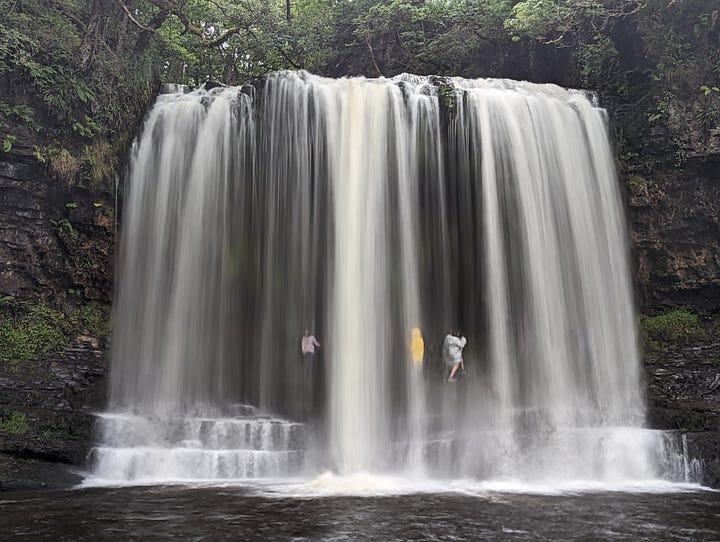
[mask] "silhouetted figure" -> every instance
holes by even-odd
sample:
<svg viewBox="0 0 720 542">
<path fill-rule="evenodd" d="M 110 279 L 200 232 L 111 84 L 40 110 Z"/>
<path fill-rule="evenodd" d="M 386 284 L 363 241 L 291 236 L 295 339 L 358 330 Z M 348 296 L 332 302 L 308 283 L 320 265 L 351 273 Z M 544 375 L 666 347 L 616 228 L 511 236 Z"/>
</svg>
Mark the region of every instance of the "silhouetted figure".
<svg viewBox="0 0 720 542">
<path fill-rule="evenodd" d="M 443 345 L 443 358 L 447 366 L 451 366 L 448 382 L 456 382 L 456 377 L 455 376 L 460 366 L 464 372 L 464 361 L 462 356 L 462 352 L 467 342 L 466 338 L 458 331 L 457 332 L 446 334 Z"/>
</svg>

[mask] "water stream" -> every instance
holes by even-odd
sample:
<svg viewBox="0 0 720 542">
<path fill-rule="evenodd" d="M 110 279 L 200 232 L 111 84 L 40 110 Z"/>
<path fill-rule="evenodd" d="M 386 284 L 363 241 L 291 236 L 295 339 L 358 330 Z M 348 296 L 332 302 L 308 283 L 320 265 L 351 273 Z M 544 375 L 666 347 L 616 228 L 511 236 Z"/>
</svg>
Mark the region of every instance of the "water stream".
<svg viewBox="0 0 720 542">
<path fill-rule="evenodd" d="M 366 473 L 411 479 L 468 479 L 547 485 L 598 484 L 609 487 L 657 481 L 693 482 L 700 466 L 689 463 L 673 435 L 646 429 L 631 289 L 627 235 L 605 114 L 587 94 L 553 86 L 502 80 L 442 79 L 403 75 L 390 79 L 323 79 L 303 72 L 273 73 L 255 87 L 226 87 L 160 95 L 134 145 L 126 189 L 119 264 L 109 412 L 100 417 L 100 441 L 92 453 L 94 482 L 119 483 L 246 479 L 256 477 L 313 477 L 327 470 L 344 477 Z M 465 377 L 449 384 L 440 349 L 446 333 L 459 327 L 467 338 Z M 305 328 L 315 333 L 321 344 L 311 376 L 304 375 L 299 342 Z M 426 343 L 422 364 L 410 361 L 411 328 L 420 327 Z"/>
</svg>

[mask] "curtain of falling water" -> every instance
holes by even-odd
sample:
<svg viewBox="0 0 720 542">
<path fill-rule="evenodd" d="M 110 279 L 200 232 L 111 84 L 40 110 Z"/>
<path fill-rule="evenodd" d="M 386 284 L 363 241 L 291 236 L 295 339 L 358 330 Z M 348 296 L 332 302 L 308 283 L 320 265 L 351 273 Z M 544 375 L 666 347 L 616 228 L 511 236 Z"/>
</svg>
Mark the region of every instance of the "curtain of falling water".
<svg viewBox="0 0 720 542">
<path fill-rule="evenodd" d="M 113 404 L 149 411 L 174 410 L 189 405 L 213 403 L 228 396 L 236 379 L 237 365 L 222 363 L 230 354 L 229 344 L 232 337 L 230 291 L 232 286 L 230 201 L 236 175 L 244 173 L 246 154 L 236 144 L 250 128 L 246 122 L 237 125 L 227 111 L 232 107 L 246 110 L 242 117 L 249 122 L 247 97 L 236 102 L 222 95 L 207 111 L 200 100 L 182 100 L 169 96 L 160 98 L 145 126 L 145 136 L 135 150 L 126 214 L 127 225 L 123 232 L 111 385 Z"/>
<path fill-rule="evenodd" d="M 603 114 L 582 94 L 552 86 L 493 80 L 442 80 L 406 75 L 390 80 L 322 79 L 303 72 L 271 74 L 259 90 L 233 88 L 160 96 L 134 148 L 122 240 L 111 383 L 113 408 L 150 416 L 190 411 L 211 417 L 241 401 L 284 417 L 313 420 L 327 448 L 325 463 L 341 472 L 406 468 L 418 472 L 444 462 L 451 473 L 484 476 L 554 477 L 604 479 L 654 476 L 650 442 L 639 429 L 643 421 L 624 225 Z M 458 326 L 469 339 L 465 354 L 468 375 L 462 385 L 448 385 L 440 351 L 444 334 Z M 312 378 L 303 376 L 299 344 L 304 328 L 314 332 L 322 344 Z M 421 367 L 409 362 L 410 328 L 421 327 L 427 355 Z"/>
<path fill-rule="evenodd" d="M 467 448 L 462 469 L 489 468 L 491 472 L 535 478 L 546 476 L 583 477 L 590 470 L 595 477 L 621 479 L 634 476 L 652 477 L 652 464 L 644 442 L 631 432 L 617 432 L 610 428 L 641 425 L 643 416 L 637 367 L 632 305 L 623 224 L 612 162 L 601 115 L 584 96 L 549 86 L 534 94 L 527 85 L 513 85 L 514 93 L 482 81 L 467 84 L 457 122 L 465 124 L 456 133 L 468 152 L 458 160 L 467 163 L 468 183 L 482 193 L 482 224 L 472 230 L 483 243 L 488 340 L 487 347 L 489 389 L 476 387 L 463 411 L 483 404 L 486 427 L 493 430 L 489 439 L 479 439 Z M 465 430 L 478 426 L 477 416 L 464 421 Z M 479 164 L 472 149 L 479 147 Z"/>
</svg>

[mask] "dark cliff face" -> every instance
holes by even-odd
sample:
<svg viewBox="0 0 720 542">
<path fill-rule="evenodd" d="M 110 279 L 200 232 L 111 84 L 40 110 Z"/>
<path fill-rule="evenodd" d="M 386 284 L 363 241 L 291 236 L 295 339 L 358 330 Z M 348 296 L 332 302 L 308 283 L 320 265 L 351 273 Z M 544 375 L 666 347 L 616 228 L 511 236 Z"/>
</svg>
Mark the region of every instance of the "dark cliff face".
<svg viewBox="0 0 720 542">
<path fill-rule="evenodd" d="M 659 170 L 649 174 L 631 174 L 626 177 L 631 231 L 636 267 L 635 271 L 640 295 L 642 313 L 657 312 L 680 306 L 686 306 L 702 313 L 717 313 L 720 309 L 720 156 L 711 155 L 691 162 L 683 167 Z"/>
<path fill-rule="evenodd" d="M 68 185 L 66 181 L 54 178 L 33 154 L 36 140 L 27 127 L 17 126 L 16 134 L 24 129 L 30 133 L 18 137 L 17 144 L 8 152 L 0 152 L 0 295 L 24 298 L 42 297 L 53 302 L 61 302 L 74 295 L 85 300 L 111 301 L 115 236 L 114 195 L 79 185 Z"/>
<path fill-rule="evenodd" d="M 650 348 L 646 354 L 644 367 L 647 384 L 648 425 L 653 428 L 678 431 L 683 436 L 689 457 L 703 460 L 703 484 L 712 487 L 720 487 L 720 390 L 720 342 L 715 342 L 714 334 L 709 334 L 704 340 L 694 341 L 694 346 L 666 345 L 658 350 Z"/>
<path fill-rule="evenodd" d="M 67 346 L 61 354 L 37 362 L 12 365 L 0 364 L 0 406 L 4 419 L 0 426 L 0 451 L 23 457 L 77 464 L 84 462 L 94 425 L 94 413 L 105 409 L 105 386 L 106 358 L 97 339 L 80 335 L 71 345 Z"/>
<path fill-rule="evenodd" d="M 605 80 L 597 80 L 603 106 L 608 108 L 619 161 L 620 175 L 626 197 L 640 312 L 647 314 L 660 313 L 681 305 L 704 314 L 720 312 L 720 93 L 710 89 L 720 74 L 720 13 L 715 2 L 699 0 L 695 2 L 652 2 L 633 16 L 618 20 L 609 33 L 618 51 L 616 71 Z"/>
<path fill-rule="evenodd" d="M 111 300 L 115 238 L 114 196 L 85 186 L 69 184 L 53 177 L 32 153 L 36 138 L 31 132 L 18 139 L 10 152 L 0 152 L 0 327 L 10 328 L 15 325 L 6 306 L 19 300 L 43 301 L 61 323 L 71 316 L 63 310 L 67 305 L 82 306 L 91 301 L 104 306 Z M 40 359 L 9 360 L 0 352 L 0 488 L 41 487 L 63 480 L 66 485 L 78 478 L 58 468 L 41 464 L 37 460 L 78 464 L 84 461 L 94 425 L 93 412 L 105 408 L 105 376 L 107 368 L 107 338 L 84 336 L 81 326 L 75 330 L 68 324 L 67 345 L 62 351 Z M 23 328 L 2 334 L 6 338 L 11 335 L 18 341 L 43 341 L 42 337 L 32 339 L 23 337 Z M 8 344 L 1 344 L 0 350 L 11 350 Z M 18 127 L 14 132 L 19 134 L 24 127 Z"/>
</svg>

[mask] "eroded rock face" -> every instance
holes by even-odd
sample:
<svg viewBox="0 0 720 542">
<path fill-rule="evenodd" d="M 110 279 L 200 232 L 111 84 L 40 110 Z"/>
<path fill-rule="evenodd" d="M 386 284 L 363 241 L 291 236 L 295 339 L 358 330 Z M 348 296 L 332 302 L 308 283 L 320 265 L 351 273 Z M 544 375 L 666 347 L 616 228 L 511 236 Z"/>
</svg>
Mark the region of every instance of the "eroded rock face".
<svg viewBox="0 0 720 542">
<path fill-rule="evenodd" d="M 720 432 L 683 432 L 686 441 L 688 457 L 702 460 L 703 477 L 701 482 L 703 486 L 714 488 L 720 488 Z"/>
<path fill-rule="evenodd" d="M 659 429 L 678 430 L 685 435 L 689 458 L 701 459 L 704 464 L 704 475 L 703 484 L 713 487 L 720 487 L 720 340 L 681 348 L 673 348 L 648 354 L 645 360 L 645 366 L 648 394 L 648 426 Z"/>
<path fill-rule="evenodd" d="M 42 298 L 54 305 L 70 301 L 78 305 L 93 300 L 108 303 L 111 298 L 115 233 L 114 195 L 79 184 L 71 185 L 50 175 L 32 154 L 34 150 L 21 142 L 39 142 L 30 134 L 23 134 L 9 153 L 0 152 L 0 297 L 11 296 L 20 300 Z M 65 349 L 64 354 L 47 359 L 7 363 L 0 361 L 0 489 L 52 486 L 62 479 L 69 484 L 78 477 L 55 465 L 42 465 L 38 460 L 78 464 L 83 463 L 94 425 L 93 411 L 105 408 L 105 377 L 107 362 L 105 338 L 80 337 Z"/>
<path fill-rule="evenodd" d="M 109 301 L 111 297 L 115 230 L 114 195 L 77 184 L 70 186 L 63 180 L 53 178 L 33 155 L 33 149 L 19 144 L 8 153 L 0 153 L 0 296 L 5 295 L 22 298 L 34 298 L 39 296 L 52 301 L 62 301 L 69 295 L 79 296 L 83 299 Z M 33 141 L 32 138 L 18 137 L 18 141 Z"/>
<path fill-rule="evenodd" d="M 671 348 L 666 351 L 648 354 L 645 364 L 648 386 L 648 418 L 651 426 L 662 429 L 678 429 L 686 431 L 711 431 L 720 432 L 720 342 L 680 348 Z"/>
<path fill-rule="evenodd" d="M 0 452 L 20 456 L 76 464 L 84 461 L 91 440 L 95 418 L 94 413 L 104 409 L 106 404 L 106 390 L 105 381 L 107 358 L 97 339 L 88 337 L 80 337 L 61 354 L 47 360 L 0 365 Z"/>
<path fill-rule="evenodd" d="M 628 200 L 633 243 L 635 250 L 637 277 L 643 312 L 657 312 L 672 307 L 687 306 L 701 312 L 720 312 L 720 156 L 680 169 L 660 171 L 651 176 L 627 175 Z"/>
</svg>

